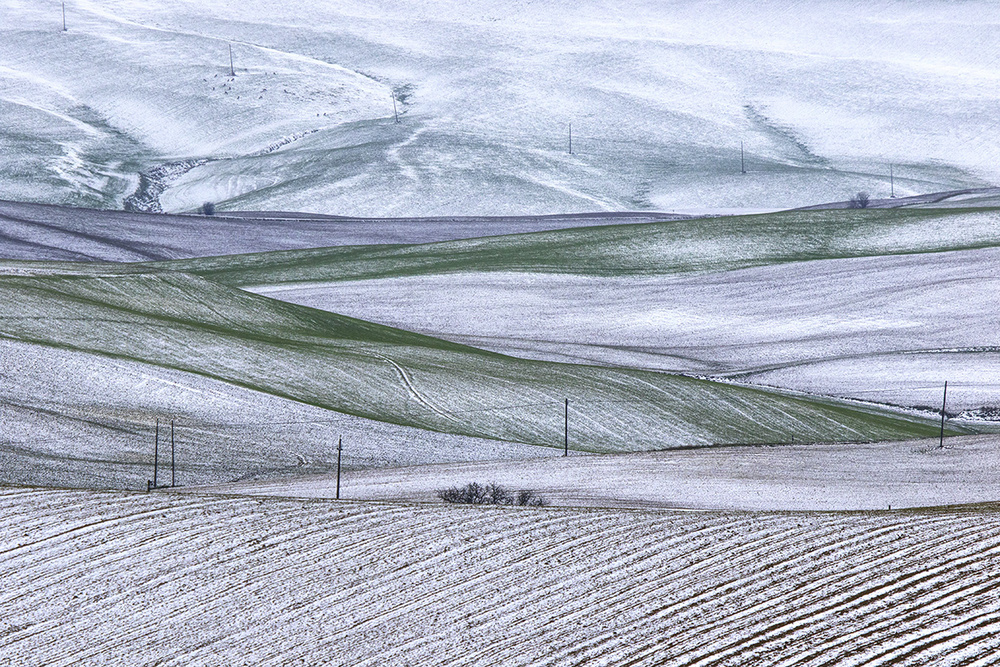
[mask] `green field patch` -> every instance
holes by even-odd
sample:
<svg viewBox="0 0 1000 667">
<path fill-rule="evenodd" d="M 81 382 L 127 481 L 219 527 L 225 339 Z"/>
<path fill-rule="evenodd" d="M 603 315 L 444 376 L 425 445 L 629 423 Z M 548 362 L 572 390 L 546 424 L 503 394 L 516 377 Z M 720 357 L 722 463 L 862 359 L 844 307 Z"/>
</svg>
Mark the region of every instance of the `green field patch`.
<svg viewBox="0 0 1000 667">
<path fill-rule="evenodd" d="M 190 275 L 162 272 L 143 274 L 0 276 L 0 334 L 25 341 L 134 360 L 224 380 L 233 384 L 349 414 L 436 431 L 557 447 L 563 446 L 565 400 L 569 400 L 570 447 L 588 451 L 630 451 L 729 443 L 771 443 L 900 439 L 934 435 L 938 425 L 932 420 L 847 402 L 715 382 L 691 377 L 637 370 L 523 360 L 243 292 Z"/>
<path fill-rule="evenodd" d="M 892 209 L 790 211 L 777 213 L 571 229 L 414 245 L 349 246 L 272 252 L 152 263 L 149 267 L 192 273 L 233 287 L 298 282 L 352 280 L 463 272 L 510 272 L 559 273 L 599 276 L 641 276 L 712 272 L 799 261 L 945 251 L 1000 245 L 1000 209 L 987 208 L 968 210 L 926 210 Z"/>
</svg>

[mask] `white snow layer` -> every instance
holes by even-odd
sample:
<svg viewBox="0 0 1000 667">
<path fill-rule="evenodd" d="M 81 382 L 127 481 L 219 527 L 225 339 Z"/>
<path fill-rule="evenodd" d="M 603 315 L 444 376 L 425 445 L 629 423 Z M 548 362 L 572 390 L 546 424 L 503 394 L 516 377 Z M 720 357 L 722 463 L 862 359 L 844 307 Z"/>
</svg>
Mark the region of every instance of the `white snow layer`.
<svg viewBox="0 0 1000 667">
<path fill-rule="evenodd" d="M 1000 516 L 995 510 L 849 513 L 747 513 L 468 508 L 290 500 L 0 489 L 0 607 L 0 660 L 6 664 L 85 665 L 327 665 L 378 666 L 618 665 L 688 667 L 711 665 L 991 665 L 999 649 Z"/>
<path fill-rule="evenodd" d="M 510 490 L 530 489 L 550 504 L 566 506 L 748 510 L 873 510 L 982 502 L 1000 500 L 1000 481 L 994 472 L 1000 464 L 1000 435 L 948 437 L 940 447 L 938 439 L 886 443 L 720 447 L 617 455 L 576 455 L 543 459 L 447 464 L 350 471 L 341 478 L 341 497 L 358 500 L 439 502 L 436 491 L 472 483 L 497 483 Z M 337 478 L 327 474 L 310 477 L 190 489 L 253 495 L 312 498 L 334 498 Z"/>
<path fill-rule="evenodd" d="M 599 363 L 716 375 L 736 375 L 745 380 L 808 391 L 906 405 L 940 405 L 943 381 L 950 380 L 949 406 L 954 410 L 996 405 L 1000 389 L 1000 351 L 996 338 L 1000 314 L 987 306 L 1000 291 L 1000 248 L 948 252 L 799 262 L 717 273 L 674 276 L 605 278 L 553 274 L 491 273 L 481 272 L 311 284 L 285 284 L 251 289 L 268 296 L 519 356 L 563 361 Z"/>
<path fill-rule="evenodd" d="M 62 33 L 59 5 L 16 0 L 5 3 L 0 60 L 0 147 L 0 197 L 117 206 L 135 186 L 137 171 L 183 157 L 211 160 L 182 176 L 161 197 L 167 210 L 189 210 L 210 199 L 231 208 L 316 211 L 354 215 L 546 213 L 614 209 L 763 209 L 843 199 L 861 189 L 888 196 L 888 164 L 895 163 L 897 195 L 1000 181 L 996 44 L 1000 7 L 989 0 L 911 2 L 831 0 L 804 5 L 796 1 L 572 2 L 417 2 L 350 0 L 339 2 L 68 0 L 68 31 Z M 747 174 L 740 174 L 740 141 L 745 145 Z M 229 77 L 229 45 L 237 72 Z M 394 123 L 393 94 L 402 122 Z"/>
</svg>

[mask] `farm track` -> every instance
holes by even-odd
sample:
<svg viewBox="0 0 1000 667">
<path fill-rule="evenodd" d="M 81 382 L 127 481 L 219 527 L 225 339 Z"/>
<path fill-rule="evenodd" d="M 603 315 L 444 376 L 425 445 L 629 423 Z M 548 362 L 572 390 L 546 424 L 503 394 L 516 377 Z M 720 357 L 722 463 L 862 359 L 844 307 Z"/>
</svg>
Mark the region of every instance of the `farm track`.
<svg viewBox="0 0 1000 667">
<path fill-rule="evenodd" d="M 986 665 L 1000 647 L 1000 513 L 991 509 L 911 512 L 831 513 L 677 512 L 454 507 L 206 496 L 178 496 L 0 488 L 0 575 L 7 584 L 0 593 L 0 662 L 11 664 L 239 664 L 640 665 L 712 665 L 763 664 L 796 667 L 832 665 Z"/>
</svg>

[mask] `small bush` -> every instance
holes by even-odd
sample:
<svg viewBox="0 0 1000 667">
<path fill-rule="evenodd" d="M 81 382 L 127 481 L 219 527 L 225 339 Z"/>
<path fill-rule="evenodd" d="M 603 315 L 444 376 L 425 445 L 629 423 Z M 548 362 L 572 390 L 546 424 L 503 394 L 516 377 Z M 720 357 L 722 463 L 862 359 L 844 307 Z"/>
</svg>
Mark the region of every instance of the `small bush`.
<svg viewBox="0 0 1000 667">
<path fill-rule="evenodd" d="M 200 212 L 204 215 L 209 216 L 213 216 L 216 211 L 215 204 L 211 202 L 206 202 L 200 207 Z"/>
<path fill-rule="evenodd" d="M 868 207 L 870 199 L 870 195 L 866 192 L 859 192 L 849 200 L 849 207 L 856 209 L 864 209 Z"/>
<path fill-rule="evenodd" d="M 449 503 L 468 504 L 512 505 L 537 507 L 545 504 L 543 499 L 530 490 L 519 490 L 515 495 L 497 483 L 482 485 L 474 482 L 461 487 L 453 487 L 436 491 L 438 496 L 442 500 Z"/>
<path fill-rule="evenodd" d="M 519 490 L 515 500 L 515 504 L 521 506 L 543 506 L 545 503 L 543 499 L 532 491 L 528 490 Z"/>
</svg>

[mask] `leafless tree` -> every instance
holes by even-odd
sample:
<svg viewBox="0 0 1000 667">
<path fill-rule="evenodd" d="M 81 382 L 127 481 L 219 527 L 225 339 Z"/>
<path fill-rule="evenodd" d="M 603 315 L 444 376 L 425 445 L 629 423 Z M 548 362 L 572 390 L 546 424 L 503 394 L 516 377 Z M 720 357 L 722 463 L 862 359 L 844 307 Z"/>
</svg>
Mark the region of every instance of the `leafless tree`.
<svg viewBox="0 0 1000 667">
<path fill-rule="evenodd" d="M 863 191 L 858 193 L 849 200 L 849 208 L 858 208 L 863 209 L 868 207 L 870 199 L 869 193 Z"/>
</svg>

